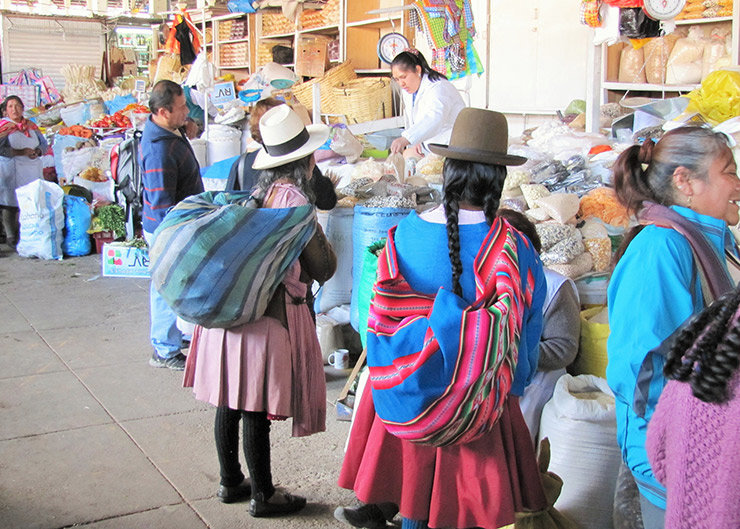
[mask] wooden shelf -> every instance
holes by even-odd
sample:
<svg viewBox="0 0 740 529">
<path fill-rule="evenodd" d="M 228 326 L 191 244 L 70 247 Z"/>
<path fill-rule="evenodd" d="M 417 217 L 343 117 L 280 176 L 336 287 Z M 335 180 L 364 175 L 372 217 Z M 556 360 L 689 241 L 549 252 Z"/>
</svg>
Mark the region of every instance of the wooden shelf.
<svg viewBox="0 0 740 529">
<path fill-rule="evenodd" d="M 218 66 L 218 68 L 224 70 L 224 69 L 235 70 L 242 70 L 246 69 L 246 70 L 250 69 L 250 67 L 247 63 L 247 65 L 225 66 Z"/>
<path fill-rule="evenodd" d="M 229 40 L 218 41 L 218 45 L 231 44 L 249 42 L 249 37 L 245 38 Z"/>
<path fill-rule="evenodd" d="M 675 20 L 676 25 L 683 25 L 706 24 L 728 22 L 732 22 L 732 16 L 727 16 L 725 17 L 705 18 L 691 19 L 679 20 Z"/>
<path fill-rule="evenodd" d="M 397 23 L 401 23 L 403 17 L 399 16 L 393 16 L 395 17 L 377 18 L 364 20 L 353 22 L 347 22 L 346 27 L 349 28 L 360 27 L 383 28 L 387 27 L 389 24 L 399 22 Z"/>
<path fill-rule="evenodd" d="M 295 30 L 294 32 L 281 34 L 276 34 L 260 35 L 259 38 L 260 40 L 283 39 L 283 40 L 288 39 L 293 39 L 295 35 Z"/>
<path fill-rule="evenodd" d="M 338 24 L 334 24 L 332 25 L 324 26 L 313 28 L 307 28 L 296 31 L 300 34 L 315 33 L 321 33 L 325 32 L 334 33 L 338 34 L 340 30 Z"/>
<path fill-rule="evenodd" d="M 697 84 L 679 85 L 666 85 L 642 83 L 626 83 L 606 81 L 602 83 L 602 88 L 610 90 L 615 90 L 653 92 L 688 92 L 697 88 L 701 85 Z"/>
</svg>

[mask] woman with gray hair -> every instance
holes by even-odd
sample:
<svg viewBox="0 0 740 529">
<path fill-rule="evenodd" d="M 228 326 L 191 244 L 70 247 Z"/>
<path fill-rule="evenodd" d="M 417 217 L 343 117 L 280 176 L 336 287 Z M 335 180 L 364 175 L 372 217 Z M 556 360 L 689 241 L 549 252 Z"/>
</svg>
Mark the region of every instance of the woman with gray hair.
<svg viewBox="0 0 740 529">
<path fill-rule="evenodd" d="M 645 446 L 647 426 L 666 381 L 663 372 L 665 347 L 684 321 L 729 290 L 735 282 L 730 274 L 737 272 L 738 250 L 727 225 L 736 225 L 740 219 L 736 201 L 740 200 L 740 188 L 735 161 L 726 137 L 707 128 L 689 126 L 667 132 L 656 145 L 652 140 L 631 147 L 621 154 L 614 167 L 614 180 L 617 197 L 637 218 L 640 224 L 628 233 L 620 250 L 608 289 L 609 322 L 607 379 L 616 399 L 617 435 L 623 458 L 638 485 L 645 529 L 663 528 L 666 502 L 665 489 L 655 478 L 648 459 Z"/>
</svg>

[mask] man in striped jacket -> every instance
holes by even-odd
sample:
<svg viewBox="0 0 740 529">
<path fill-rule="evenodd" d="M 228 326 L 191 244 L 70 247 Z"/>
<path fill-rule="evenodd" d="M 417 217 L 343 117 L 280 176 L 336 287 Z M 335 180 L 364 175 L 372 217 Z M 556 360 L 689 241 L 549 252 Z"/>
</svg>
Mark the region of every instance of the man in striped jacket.
<svg viewBox="0 0 740 529">
<path fill-rule="evenodd" d="M 189 111 L 183 89 L 173 81 L 161 80 L 153 87 L 149 103 L 151 115 L 145 125 L 141 141 L 143 196 L 142 223 L 145 237 L 150 246 L 154 232 L 170 208 L 186 197 L 203 192 L 199 165 L 183 129 Z M 184 369 L 185 357 L 180 351 L 183 345 L 183 335 L 176 325 L 176 315 L 151 285 L 150 294 L 151 328 L 150 335 L 154 351 L 149 362 L 151 366 L 180 370 Z"/>
</svg>

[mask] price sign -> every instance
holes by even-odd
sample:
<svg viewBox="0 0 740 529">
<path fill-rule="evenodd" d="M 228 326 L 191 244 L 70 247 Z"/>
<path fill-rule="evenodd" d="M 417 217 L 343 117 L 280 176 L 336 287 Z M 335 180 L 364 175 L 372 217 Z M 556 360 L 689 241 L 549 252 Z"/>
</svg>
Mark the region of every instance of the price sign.
<svg viewBox="0 0 740 529">
<path fill-rule="evenodd" d="M 211 93 L 211 100 L 213 104 L 219 106 L 228 103 L 236 98 L 236 94 L 233 82 L 216 83 Z"/>
</svg>

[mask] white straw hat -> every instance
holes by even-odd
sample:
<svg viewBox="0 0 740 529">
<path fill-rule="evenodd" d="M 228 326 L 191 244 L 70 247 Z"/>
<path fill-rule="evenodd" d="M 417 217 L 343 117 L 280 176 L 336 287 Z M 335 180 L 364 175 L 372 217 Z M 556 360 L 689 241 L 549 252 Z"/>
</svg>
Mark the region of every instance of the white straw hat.
<svg viewBox="0 0 740 529">
<path fill-rule="evenodd" d="M 258 153 L 253 164 L 253 169 L 260 170 L 277 167 L 302 158 L 312 153 L 325 143 L 329 136 L 329 127 L 322 124 L 304 126 L 303 121 L 288 105 L 279 105 L 267 111 L 261 118 L 259 122 L 260 133 L 262 137 L 263 147 Z"/>
</svg>

